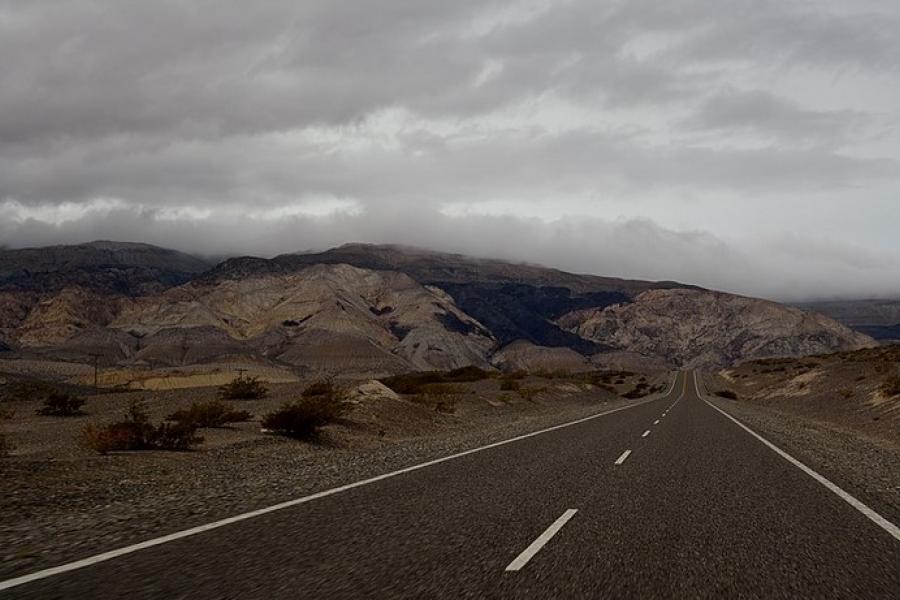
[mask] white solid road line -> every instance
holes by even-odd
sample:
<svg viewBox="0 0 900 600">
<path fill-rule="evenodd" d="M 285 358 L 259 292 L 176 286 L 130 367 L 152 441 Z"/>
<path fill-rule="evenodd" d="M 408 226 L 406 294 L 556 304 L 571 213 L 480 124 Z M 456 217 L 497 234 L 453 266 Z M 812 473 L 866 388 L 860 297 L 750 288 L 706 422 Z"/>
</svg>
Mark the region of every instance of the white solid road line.
<svg viewBox="0 0 900 600">
<path fill-rule="evenodd" d="M 156 546 L 209 531 L 239 522 L 343 492 L 407 473 L 473 454 L 575 425 L 661 399 L 656 397 L 547 428 L 433 460 L 341 486 L 212 522 L 102 553 L 79 560 L 10 579 L 0 581 L 0 591 L 89 566 Z M 677 373 L 671 386 L 665 397 L 672 393 L 677 382 Z"/>
<path fill-rule="evenodd" d="M 620 465 L 624 463 L 627 458 L 628 458 L 632 451 L 630 449 L 628 450 L 627 450 L 616 460 L 615 465 Z"/>
<path fill-rule="evenodd" d="M 698 396 L 708 405 L 723 415 L 752 436 L 775 452 L 780 456 L 815 480 L 865 516 L 900 542 L 900 527 L 892 523 L 865 504 L 814 470 L 779 448 L 761 436 L 723 410 L 716 406 L 701 395 L 695 375 L 694 380 Z"/>
<path fill-rule="evenodd" d="M 578 511 L 575 509 L 568 509 L 518 556 L 506 567 L 505 571 L 518 571 L 522 569 L 559 531 Z"/>
<path fill-rule="evenodd" d="M 646 438 L 651 432 L 650 430 L 646 430 L 642 435 L 643 438 Z"/>
</svg>

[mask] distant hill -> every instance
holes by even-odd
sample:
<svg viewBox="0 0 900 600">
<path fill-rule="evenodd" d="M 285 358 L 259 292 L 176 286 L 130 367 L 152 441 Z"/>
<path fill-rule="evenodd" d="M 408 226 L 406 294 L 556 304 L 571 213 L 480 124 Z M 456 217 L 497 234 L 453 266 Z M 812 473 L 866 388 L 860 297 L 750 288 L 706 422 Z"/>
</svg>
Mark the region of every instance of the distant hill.
<svg viewBox="0 0 900 600">
<path fill-rule="evenodd" d="M 0 250 L 0 290 L 34 291 L 41 292 L 60 290 L 68 286 L 76 285 L 100 292 L 115 292 L 127 294 L 141 293 L 147 283 L 153 288 L 176 285 L 189 281 L 192 277 L 209 269 L 212 265 L 202 259 L 176 251 L 146 244 L 102 241 L 90 243 L 10 250 Z"/>
<path fill-rule="evenodd" d="M 894 299 L 834 301 L 797 304 L 799 308 L 824 314 L 860 332 L 870 336 L 880 341 L 895 341 L 900 342 L 900 300 Z"/>
</svg>

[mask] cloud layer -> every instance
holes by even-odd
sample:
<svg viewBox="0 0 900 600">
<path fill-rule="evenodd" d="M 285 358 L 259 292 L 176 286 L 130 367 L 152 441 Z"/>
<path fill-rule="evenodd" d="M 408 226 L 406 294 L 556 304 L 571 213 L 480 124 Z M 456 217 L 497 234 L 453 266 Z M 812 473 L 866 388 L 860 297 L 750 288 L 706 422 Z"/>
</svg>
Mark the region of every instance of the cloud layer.
<svg viewBox="0 0 900 600">
<path fill-rule="evenodd" d="M 238 2 L 10 2 L 0 2 L 0 53 L 7 58 L 0 73 L 0 243 L 18 246 L 107 238 L 141 240 L 208 254 L 270 254 L 355 241 L 395 242 L 547 263 L 570 269 L 614 275 L 674 279 L 774 298 L 900 295 L 900 246 L 893 223 L 900 222 L 900 84 L 900 11 L 893 2 L 678 1 L 440 2 L 393 0 L 364 5 L 336 0 Z"/>
</svg>

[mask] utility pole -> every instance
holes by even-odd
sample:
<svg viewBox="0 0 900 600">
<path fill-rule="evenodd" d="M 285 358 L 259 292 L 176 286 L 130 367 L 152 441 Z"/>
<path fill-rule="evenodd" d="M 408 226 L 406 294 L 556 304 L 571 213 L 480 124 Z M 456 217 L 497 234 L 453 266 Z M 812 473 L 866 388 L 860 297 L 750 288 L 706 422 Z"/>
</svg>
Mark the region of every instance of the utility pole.
<svg viewBox="0 0 900 600">
<path fill-rule="evenodd" d="M 95 393 L 98 391 L 98 383 L 99 357 L 102 355 L 98 353 L 89 353 L 93 357 L 94 371 L 94 381 L 93 383 Z"/>
</svg>

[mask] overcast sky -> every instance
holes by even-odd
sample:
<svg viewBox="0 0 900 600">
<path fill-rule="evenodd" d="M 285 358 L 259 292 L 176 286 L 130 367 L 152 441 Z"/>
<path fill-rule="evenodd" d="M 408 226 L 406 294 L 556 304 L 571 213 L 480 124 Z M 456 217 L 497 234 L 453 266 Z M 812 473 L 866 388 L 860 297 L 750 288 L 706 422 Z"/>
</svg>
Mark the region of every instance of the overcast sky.
<svg viewBox="0 0 900 600">
<path fill-rule="evenodd" d="M 641 278 L 671 279 L 776 299 L 900 296 L 900 3 L 895 0 L 658 0 L 518 2 L 476 0 L 130 1 L 0 1 L 0 244 L 15 247 L 107 239 L 149 242 L 198 253 L 271 255 L 356 241 L 403 243 L 465 253 L 537 262 L 576 271 Z"/>
</svg>

